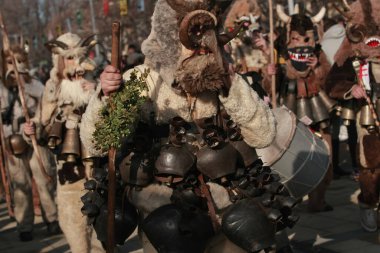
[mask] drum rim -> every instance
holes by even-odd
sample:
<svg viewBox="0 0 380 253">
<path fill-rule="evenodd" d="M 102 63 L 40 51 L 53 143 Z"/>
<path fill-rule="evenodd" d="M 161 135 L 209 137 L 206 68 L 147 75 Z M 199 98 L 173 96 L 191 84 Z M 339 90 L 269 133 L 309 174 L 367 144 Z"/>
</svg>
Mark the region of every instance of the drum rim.
<svg viewBox="0 0 380 253">
<path fill-rule="evenodd" d="M 276 156 L 270 156 L 273 158 L 268 161 L 266 161 L 266 166 L 271 166 L 281 159 L 285 153 L 288 149 L 294 138 L 296 132 L 298 121 L 297 123 L 297 118 L 295 114 L 288 108 L 286 106 L 282 105 L 282 106 L 273 110 L 273 112 L 278 111 L 284 110 L 288 112 L 288 115 L 290 115 L 291 121 L 293 126 L 288 137 L 284 143 L 283 147 L 275 145 L 278 147 L 276 149 L 279 151 Z M 273 142 L 271 145 L 276 144 L 275 140 L 276 140 L 275 138 Z M 278 123 L 277 125 L 276 123 L 276 131 L 277 129 Z M 259 150 L 263 150 L 261 149 L 256 149 Z"/>
</svg>

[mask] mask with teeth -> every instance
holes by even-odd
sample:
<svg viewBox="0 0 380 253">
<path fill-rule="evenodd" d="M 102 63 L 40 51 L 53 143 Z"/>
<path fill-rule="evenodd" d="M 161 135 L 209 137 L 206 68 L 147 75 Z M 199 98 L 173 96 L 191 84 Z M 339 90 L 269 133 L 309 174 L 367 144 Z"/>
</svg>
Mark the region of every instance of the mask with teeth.
<svg viewBox="0 0 380 253">
<path fill-rule="evenodd" d="M 299 71 L 303 71 L 307 70 L 308 66 L 309 57 L 313 56 L 315 50 L 316 44 L 314 36 L 313 24 L 310 18 L 306 16 L 297 14 L 293 16 L 290 26 L 291 30 L 289 34 L 289 40 L 287 46 L 289 57 L 294 68 Z"/>
<path fill-rule="evenodd" d="M 310 17 L 304 14 L 299 12 L 298 4 L 294 11 L 295 15 L 289 16 L 284 12 L 284 8 L 280 5 L 277 5 L 277 13 L 280 19 L 287 24 L 288 32 L 287 52 L 292 65 L 296 70 L 302 72 L 308 69 L 309 58 L 315 54 L 317 43 L 316 33 L 319 29 L 316 29 L 326 13 L 326 9 L 324 7 L 314 16 Z"/>
<path fill-rule="evenodd" d="M 288 54 L 291 61 L 293 67 L 297 70 L 302 72 L 307 70 L 308 66 L 307 64 L 310 57 L 314 55 L 314 52 L 315 48 L 310 46 L 302 46 L 304 47 L 300 47 L 290 48 L 288 50 Z"/>
<path fill-rule="evenodd" d="M 380 17 L 378 14 L 380 11 L 380 1 L 376 0 L 360 0 L 349 5 L 344 2 L 344 15 L 347 21 L 346 32 L 346 38 L 342 44 L 335 57 L 335 61 L 341 66 L 347 58 L 355 55 L 355 52 L 359 52 L 362 57 L 374 62 L 380 62 Z"/>
</svg>

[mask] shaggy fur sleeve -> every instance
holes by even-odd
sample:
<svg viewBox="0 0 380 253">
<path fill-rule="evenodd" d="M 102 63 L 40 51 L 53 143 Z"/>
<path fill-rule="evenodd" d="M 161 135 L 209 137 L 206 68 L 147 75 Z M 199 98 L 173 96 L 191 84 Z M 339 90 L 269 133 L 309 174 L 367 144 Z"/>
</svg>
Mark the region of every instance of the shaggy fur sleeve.
<svg viewBox="0 0 380 253">
<path fill-rule="evenodd" d="M 82 119 L 80 129 L 80 134 L 81 140 L 85 147 L 87 147 L 89 153 L 93 156 L 101 157 L 106 155 L 106 154 L 95 148 L 95 144 L 93 141 L 93 134 L 96 130 L 95 125 L 100 119 L 99 113 L 102 107 L 107 103 L 108 97 L 102 96 L 99 95 L 101 91 L 101 85 L 98 85 L 97 90 L 91 98 L 85 112 L 82 116 Z M 130 76 L 134 69 L 131 69 L 123 74 L 123 80 L 129 80 Z M 143 72 L 139 70 L 138 74 Z"/>
<path fill-rule="evenodd" d="M 80 128 L 80 137 L 83 144 L 91 155 L 97 157 L 101 157 L 106 155 L 106 154 L 95 148 L 95 144 L 93 141 L 93 134 L 96 128 L 95 127 L 96 123 L 101 119 L 99 113 L 102 107 L 106 104 L 108 97 L 104 97 L 99 96 L 101 89 L 101 85 L 98 85 L 96 92 L 93 95 L 90 100 L 85 112 L 82 117 Z"/>
<path fill-rule="evenodd" d="M 242 134 L 246 143 L 255 148 L 262 148 L 270 145 L 276 135 L 275 120 L 273 114 L 268 106 L 258 97 L 257 93 L 250 88 L 248 84 L 244 81 L 240 75 L 235 75 L 232 81 L 233 82 L 231 88 L 227 97 L 220 96 L 220 100 L 224 106 L 226 111 L 239 126 Z"/>
<path fill-rule="evenodd" d="M 349 92 L 354 84 L 356 83 L 356 75 L 354 70 L 352 66 L 351 60 L 349 59 L 341 66 L 334 64 L 329 73 L 325 85 L 325 90 L 327 94 L 331 97 L 335 99 L 344 99 L 347 92 Z"/>
<path fill-rule="evenodd" d="M 38 140 L 42 139 L 47 138 L 47 134 L 49 126 L 52 121 L 53 115 L 57 107 L 57 90 L 58 84 L 53 81 L 49 79 L 44 86 L 41 98 L 39 99 L 39 103 L 36 111 L 34 116 L 31 120 L 35 123 L 36 129 L 36 136 Z M 31 138 L 23 133 L 23 134 L 24 139 L 31 145 Z M 41 85 L 43 88 L 42 84 Z"/>
</svg>

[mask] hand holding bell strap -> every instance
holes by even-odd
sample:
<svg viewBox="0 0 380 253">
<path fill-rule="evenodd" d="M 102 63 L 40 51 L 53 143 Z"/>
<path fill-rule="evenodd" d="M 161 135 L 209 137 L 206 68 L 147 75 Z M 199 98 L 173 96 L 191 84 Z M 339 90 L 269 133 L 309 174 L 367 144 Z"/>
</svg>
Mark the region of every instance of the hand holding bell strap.
<svg viewBox="0 0 380 253">
<path fill-rule="evenodd" d="M 205 183 L 204 179 L 203 174 L 198 175 L 198 179 L 200 183 L 200 187 L 201 193 L 207 200 L 207 204 L 209 212 L 210 217 L 212 221 L 214 230 L 215 232 L 219 230 L 220 229 L 220 225 L 218 221 L 216 213 L 215 208 L 211 194 L 207 184 Z"/>
<path fill-rule="evenodd" d="M 26 122 L 30 123 L 31 122 L 25 98 L 25 82 L 23 78 L 20 74 L 17 68 L 16 61 L 13 53 L 10 49 L 9 52 L 11 58 L 12 62 L 12 63 L 15 68 L 14 69 L 15 74 L 18 87 L 19 95 L 22 106 L 23 112 L 23 114 L 26 120 Z M 42 161 L 40 151 L 37 142 L 36 136 L 34 135 L 30 135 L 30 137 L 32 141 L 33 148 L 36 153 L 37 160 L 40 168 L 41 172 L 48 181 L 48 182 L 52 182 L 52 178 L 47 174 L 46 170 Z M 9 42 L 7 31 L 5 26 L 3 20 L 1 13 L 0 14 L 0 26 L 2 29 L 2 34 L 5 39 Z"/>
<path fill-rule="evenodd" d="M 360 54 L 358 50 L 357 52 L 356 50 L 355 55 L 356 53 L 355 58 L 352 63 L 354 69 L 356 74 L 359 85 L 365 90 L 366 90 L 365 85 L 361 77 L 360 76 L 360 69 L 361 63 L 359 58 Z M 380 131 L 380 123 L 377 115 L 372 101 L 368 95 L 366 93 L 365 98 L 365 99 L 369 107 L 373 118 L 375 122 L 377 132 L 379 133 Z"/>
</svg>

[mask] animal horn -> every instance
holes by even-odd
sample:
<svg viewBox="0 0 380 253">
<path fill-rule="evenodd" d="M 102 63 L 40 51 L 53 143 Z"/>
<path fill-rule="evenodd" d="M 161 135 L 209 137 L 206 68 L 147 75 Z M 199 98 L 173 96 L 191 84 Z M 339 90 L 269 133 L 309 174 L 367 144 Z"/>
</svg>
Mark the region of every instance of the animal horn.
<svg viewBox="0 0 380 253">
<path fill-rule="evenodd" d="M 24 48 L 24 37 L 21 33 L 20 35 L 20 39 L 19 42 L 20 48 Z"/>
<path fill-rule="evenodd" d="M 65 43 L 57 40 L 53 40 L 48 42 L 44 45 L 49 48 L 49 49 L 53 47 L 59 47 L 65 50 L 66 50 L 70 47 Z"/>
<path fill-rule="evenodd" d="M 189 2 L 182 0 L 166 0 L 166 1 L 171 8 L 177 12 L 182 14 L 187 13 L 202 7 L 202 5 L 205 5 L 205 3 L 199 2 L 193 3 L 195 2 Z"/>
<path fill-rule="evenodd" d="M 60 52 L 60 50 L 66 50 L 70 47 L 65 43 L 57 40 L 52 40 L 46 43 L 45 44 L 45 45 L 49 51 L 59 54 Z"/>
<path fill-rule="evenodd" d="M 342 0 L 342 2 L 343 6 L 346 11 L 350 11 L 351 9 L 351 8 L 347 2 L 347 0 Z"/>
<path fill-rule="evenodd" d="M 346 27 L 346 35 L 349 40 L 350 41 L 354 43 L 358 43 L 364 40 L 365 37 L 363 31 L 358 27 L 350 23 L 348 23 Z"/>
<path fill-rule="evenodd" d="M 284 11 L 284 9 L 282 5 L 277 5 L 276 8 L 277 13 L 280 19 L 285 23 L 289 23 L 291 19 L 291 17 L 287 15 Z"/>
<path fill-rule="evenodd" d="M 299 14 L 300 12 L 300 8 L 298 2 L 294 7 L 294 12 L 293 10 L 294 13 L 292 14 Z"/>
<path fill-rule="evenodd" d="M 344 17 L 346 21 L 351 19 L 351 16 L 347 13 L 349 12 L 344 10 L 346 9 L 341 10 L 336 3 L 333 3 L 333 7 Z"/>
<path fill-rule="evenodd" d="M 4 24 L 2 15 L 0 12 L 0 26 L 2 34 L 3 40 L 3 50 L 4 52 L 10 50 L 10 43 L 7 35 L 6 34 L 5 28 L 6 29 Z"/>
<path fill-rule="evenodd" d="M 89 47 L 93 46 L 98 42 L 93 38 L 97 35 L 95 34 L 93 34 L 83 39 L 81 39 L 81 40 L 78 44 L 78 46 L 83 47 Z"/>
<path fill-rule="evenodd" d="M 324 7 L 322 7 L 318 14 L 311 18 L 313 23 L 315 23 L 315 24 L 320 22 L 322 20 L 326 13 L 326 8 Z"/>
</svg>

